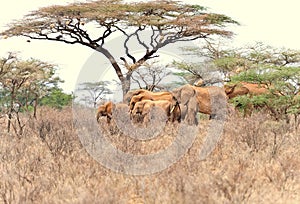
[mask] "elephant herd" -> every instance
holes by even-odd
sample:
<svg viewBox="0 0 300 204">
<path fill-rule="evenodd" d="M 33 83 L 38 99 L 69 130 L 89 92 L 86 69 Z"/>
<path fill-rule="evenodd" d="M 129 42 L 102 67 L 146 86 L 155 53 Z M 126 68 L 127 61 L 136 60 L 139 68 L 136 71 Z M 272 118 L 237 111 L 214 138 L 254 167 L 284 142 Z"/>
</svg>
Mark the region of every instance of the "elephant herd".
<svg viewBox="0 0 300 204">
<path fill-rule="evenodd" d="M 168 121 L 172 123 L 185 121 L 190 125 L 198 125 L 197 116 L 198 112 L 209 115 L 210 119 L 217 119 L 226 115 L 227 104 L 227 100 L 236 96 L 249 94 L 250 95 L 254 95 L 266 93 L 268 90 L 266 86 L 262 84 L 253 84 L 244 82 L 233 85 L 224 85 L 224 87 L 211 86 L 201 87 L 194 86 L 187 84 L 168 92 L 153 92 L 142 89 L 129 91 L 123 98 L 123 103 L 114 104 L 113 102 L 109 101 L 100 106 L 99 105 L 96 116 L 98 122 L 101 117 L 106 117 L 107 123 L 110 123 L 113 117 L 113 111 L 118 106 L 125 106 L 130 114 L 130 119 L 137 123 L 146 123 L 150 121 L 149 114 L 153 107 L 157 107 L 164 111 Z"/>
</svg>

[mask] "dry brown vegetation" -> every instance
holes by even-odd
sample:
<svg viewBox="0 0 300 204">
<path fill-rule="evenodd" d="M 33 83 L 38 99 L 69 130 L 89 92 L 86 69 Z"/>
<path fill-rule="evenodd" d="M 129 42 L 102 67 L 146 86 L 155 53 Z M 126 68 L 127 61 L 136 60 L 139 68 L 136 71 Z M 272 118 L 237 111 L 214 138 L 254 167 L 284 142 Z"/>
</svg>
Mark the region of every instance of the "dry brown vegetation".
<svg viewBox="0 0 300 204">
<path fill-rule="evenodd" d="M 0 131 L 0 203 L 300 203 L 300 135 L 294 124 L 287 124 L 270 120 L 267 116 L 260 114 L 254 114 L 250 117 L 244 119 L 234 114 L 228 117 L 225 127 L 224 134 L 213 153 L 204 161 L 198 161 L 199 150 L 205 135 L 208 120 L 202 119 L 199 125 L 200 134 L 187 154 L 176 163 L 166 170 L 156 174 L 145 176 L 133 176 L 116 173 L 105 168 L 92 158 L 82 146 L 75 131 L 71 108 L 60 110 L 42 108 L 38 115 L 38 120 L 28 122 L 21 137 L 3 132 L 3 126 Z M 114 134 L 109 139 L 124 151 L 130 151 L 135 153 L 144 154 L 163 148 L 172 140 L 172 134 L 167 134 L 160 138 L 146 142 L 137 142 L 119 133 L 115 128 L 110 128 Z"/>
</svg>

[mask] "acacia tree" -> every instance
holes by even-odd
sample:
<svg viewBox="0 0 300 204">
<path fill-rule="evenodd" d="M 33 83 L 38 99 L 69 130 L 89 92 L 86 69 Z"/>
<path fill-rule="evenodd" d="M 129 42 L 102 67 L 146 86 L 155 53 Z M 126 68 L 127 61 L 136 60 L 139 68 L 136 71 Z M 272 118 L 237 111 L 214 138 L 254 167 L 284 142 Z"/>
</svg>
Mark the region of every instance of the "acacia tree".
<svg viewBox="0 0 300 204">
<path fill-rule="evenodd" d="M 57 85 L 57 83 L 62 81 L 58 77 L 54 76 L 55 72 L 55 66 L 51 64 L 45 63 L 35 59 L 23 60 L 18 59 L 16 55 L 10 52 L 8 56 L 0 59 L 0 69 L 2 73 L 0 80 L 0 92 L 2 96 L 1 101 L 5 110 L 1 110 L 6 113 L 8 117 L 8 124 L 7 129 L 9 133 L 12 124 L 11 122 L 14 114 L 17 122 L 17 126 L 12 126 L 17 134 L 22 134 L 23 129 L 24 125 L 21 121 L 19 116 L 20 110 L 30 111 L 28 107 L 33 107 L 33 117 L 37 118 L 36 117 L 36 112 L 39 100 L 41 98 L 48 92 L 48 90 Z"/>
<path fill-rule="evenodd" d="M 183 47 L 182 50 L 184 51 L 185 55 L 189 55 L 197 57 L 196 59 L 200 59 L 197 62 L 179 61 L 173 63 L 177 68 L 184 71 L 180 74 L 191 84 L 198 84 L 202 86 L 213 85 L 220 83 L 226 82 L 230 81 L 230 77 L 238 73 L 243 70 L 246 70 L 249 65 L 247 60 L 243 56 L 244 50 L 241 48 L 229 48 L 224 41 L 209 41 L 205 39 L 205 43 L 198 47 Z"/>
<path fill-rule="evenodd" d="M 64 93 L 62 89 L 55 86 L 56 87 L 51 88 L 47 94 L 40 99 L 39 105 L 42 106 L 47 106 L 58 109 L 62 109 L 63 107 L 70 106 L 72 103 L 73 98 L 74 98 L 72 94 L 68 94 Z"/>
<path fill-rule="evenodd" d="M 226 37 L 230 37 L 233 33 L 225 29 L 226 24 L 237 24 L 237 22 L 224 15 L 212 13 L 208 13 L 204 7 L 197 5 L 182 4 L 175 1 L 165 0 L 125 3 L 120 0 L 98 0 L 85 3 L 76 3 L 65 6 L 52 6 L 39 9 L 24 17 L 24 19 L 13 24 L 12 27 L 1 34 L 7 37 L 20 35 L 35 39 L 55 41 L 63 42 L 69 44 L 81 44 L 101 53 L 108 59 L 115 71 L 122 85 L 123 95 L 130 89 L 130 81 L 132 73 L 146 61 L 154 57 L 156 52 L 161 48 L 167 45 L 181 41 L 188 41 L 202 38 L 206 38 L 211 35 L 218 35 Z M 124 57 L 119 58 L 123 61 L 126 69 L 122 70 L 120 64 L 110 50 L 115 48 L 109 48 L 105 47 L 107 40 L 113 36 L 112 33 L 121 33 L 125 38 L 122 46 L 124 49 Z M 137 57 L 133 55 L 129 49 L 129 43 L 133 40 L 137 41 L 144 49 L 142 57 Z M 142 31 L 148 31 L 151 33 L 147 42 L 141 39 L 141 35 Z M 96 28 L 98 35 L 92 33 Z"/>
<path fill-rule="evenodd" d="M 204 59 L 201 63 L 175 62 L 178 68 L 188 71 L 190 78 L 202 78 L 204 81 L 204 86 L 213 82 L 208 78 L 209 74 L 217 71 L 223 74 L 222 82 L 226 82 L 235 86 L 241 82 L 248 82 L 252 83 L 263 84 L 267 86 L 269 91 L 267 94 L 249 97 L 248 95 L 243 96 L 239 96 L 231 100 L 238 108 L 246 113 L 249 107 L 257 107 L 268 111 L 275 120 L 284 119 L 289 123 L 289 115 L 292 114 L 297 118 L 300 113 L 299 93 L 300 89 L 300 51 L 286 48 L 276 48 L 264 44 L 260 42 L 249 46 L 232 49 L 209 42 L 202 47 L 183 48 L 190 53 Z"/>
<path fill-rule="evenodd" d="M 109 81 L 102 81 L 98 82 L 86 82 L 79 85 L 81 85 L 78 89 L 78 91 L 81 91 L 88 92 L 88 95 L 84 95 L 86 96 L 82 99 L 86 102 L 93 105 L 94 108 L 96 108 L 99 101 L 104 99 L 104 97 L 110 94 L 112 94 L 112 91 L 107 87 L 111 84 L 110 83 Z"/>
<path fill-rule="evenodd" d="M 289 114 L 294 115 L 296 121 L 300 111 L 300 99 L 298 95 L 300 90 L 299 84 L 300 80 L 300 67 L 292 67 L 270 66 L 266 67 L 259 67 L 255 69 L 248 70 L 237 75 L 232 78 L 232 83 L 237 83 L 241 81 L 245 81 L 253 83 L 262 84 L 267 85 L 268 92 L 264 94 L 252 96 L 253 97 L 245 96 L 239 96 L 233 99 L 232 98 L 232 102 L 240 107 L 242 111 L 247 111 L 248 107 L 252 106 L 266 110 L 270 113 L 270 116 L 277 120 L 284 119 L 288 124 L 290 120 Z"/>
<path fill-rule="evenodd" d="M 205 45 L 198 47 L 184 47 L 183 50 L 187 53 L 185 54 L 194 55 L 203 60 L 193 63 L 185 61 L 181 62 L 174 62 L 175 67 L 188 72 L 186 79 L 193 82 L 197 79 L 201 79 L 204 81 L 204 85 L 211 84 L 217 82 L 230 82 L 232 77 L 240 73 L 260 67 L 265 66 L 290 67 L 299 65 L 300 61 L 300 51 L 286 48 L 275 48 L 271 46 L 263 44 L 262 42 L 258 42 L 252 45 L 246 46 L 245 47 L 229 48 L 225 46 L 224 42 L 214 42 L 206 41 Z M 216 72 L 222 73 L 222 77 L 211 78 L 212 72 L 214 76 Z"/>
<path fill-rule="evenodd" d="M 291 121 L 288 115 L 293 114 L 296 122 L 298 116 L 300 113 L 299 93 L 300 89 L 300 51 L 286 48 L 276 48 L 260 43 L 256 43 L 256 44 L 240 49 L 238 54 L 240 58 L 246 62 L 241 72 L 231 77 L 231 83 L 237 83 L 243 81 L 260 84 L 265 84 L 268 88 L 269 92 L 265 94 L 251 97 L 240 96 L 234 99 L 234 103 L 246 107 L 253 106 L 260 107 L 268 111 L 273 118 L 277 120 L 283 119 L 287 122 Z"/>
</svg>

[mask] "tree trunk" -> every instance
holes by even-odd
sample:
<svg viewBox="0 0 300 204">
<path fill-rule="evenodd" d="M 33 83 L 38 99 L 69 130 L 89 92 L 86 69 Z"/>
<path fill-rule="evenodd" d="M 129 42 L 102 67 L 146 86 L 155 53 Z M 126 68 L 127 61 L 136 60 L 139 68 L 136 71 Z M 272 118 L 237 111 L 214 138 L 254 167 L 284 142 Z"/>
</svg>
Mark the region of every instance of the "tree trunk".
<svg viewBox="0 0 300 204">
<path fill-rule="evenodd" d="M 7 130 L 8 134 L 10 131 L 11 121 L 12 117 L 11 113 L 8 113 L 8 121 Z"/>
<path fill-rule="evenodd" d="M 126 72 L 126 76 L 124 79 L 123 77 L 121 83 L 122 85 L 123 96 L 125 96 L 130 89 L 131 84 L 131 80 L 132 72 L 128 72 L 127 74 Z"/>
<path fill-rule="evenodd" d="M 131 77 L 134 70 L 135 70 L 139 67 L 145 62 L 149 59 L 150 59 L 153 54 L 156 53 L 159 47 L 157 47 L 154 49 L 150 51 L 147 51 L 145 55 L 140 59 L 130 68 L 128 66 L 128 71 L 125 75 L 125 78 L 124 76 L 119 65 L 118 64 L 115 59 L 110 52 L 106 49 L 100 46 L 101 47 L 97 47 L 96 50 L 101 53 L 109 60 L 115 71 L 122 85 L 123 97 L 130 89 L 131 81 Z M 127 63 L 125 59 L 124 58 L 120 58 L 125 62 L 125 65 Z"/>
<path fill-rule="evenodd" d="M 132 72 L 130 70 L 128 73 L 127 72 L 125 78 L 124 76 L 119 65 L 118 64 L 115 59 L 108 50 L 102 47 L 97 47 L 97 49 L 96 50 L 103 54 L 110 62 L 114 69 L 120 81 L 122 86 L 123 96 L 130 90 L 130 85 Z"/>
<path fill-rule="evenodd" d="M 33 116 L 36 120 L 37 118 L 37 111 L 38 101 L 38 97 L 37 95 L 35 100 L 34 107 L 34 111 Z"/>
<path fill-rule="evenodd" d="M 10 132 L 11 124 L 12 116 L 13 110 L 14 112 L 14 108 L 13 105 L 14 107 L 15 95 L 15 86 L 13 85 L 11 91 L 10 95 L 11 93 L 10 101 L 10 106 L 8 114 L 8 119 L 7 132 Z"/>
</svg>

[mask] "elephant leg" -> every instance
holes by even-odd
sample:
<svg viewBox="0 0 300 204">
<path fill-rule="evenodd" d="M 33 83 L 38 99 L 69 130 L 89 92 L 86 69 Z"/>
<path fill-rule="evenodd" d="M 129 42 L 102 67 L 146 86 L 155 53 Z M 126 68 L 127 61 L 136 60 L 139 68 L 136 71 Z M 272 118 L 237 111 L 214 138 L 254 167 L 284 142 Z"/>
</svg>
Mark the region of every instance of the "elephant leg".
<svg viewBox="0 0 300 204">
<path fill-rule="evenodd" d="M 97 122 L 99 122 L 100 116 L 99 112 L 98 114 L 97 112 L 96 118 Z"/>
</svg>

